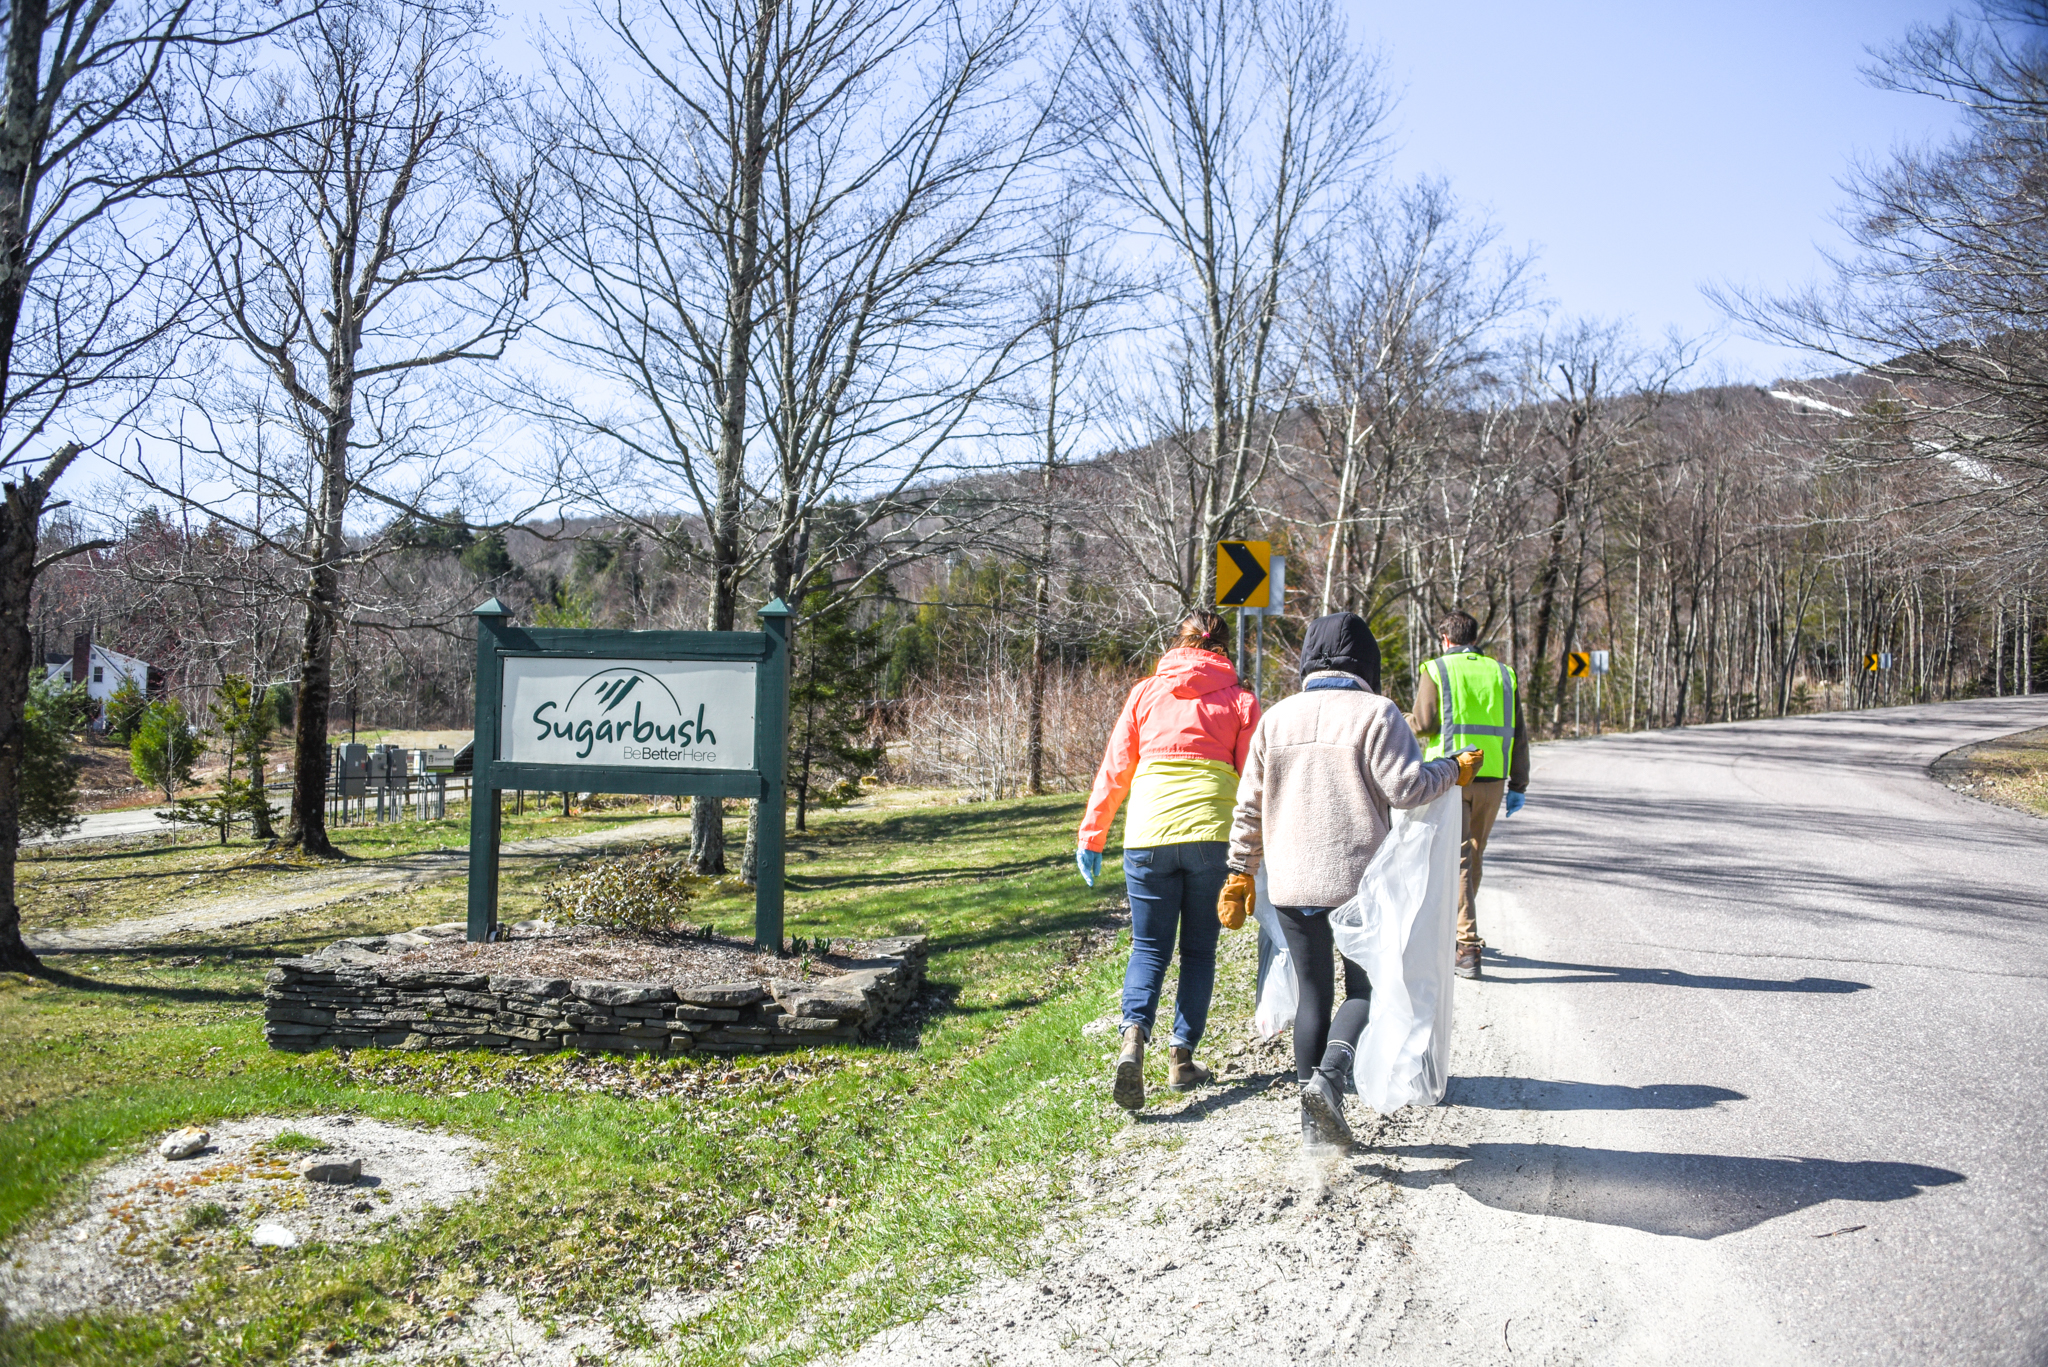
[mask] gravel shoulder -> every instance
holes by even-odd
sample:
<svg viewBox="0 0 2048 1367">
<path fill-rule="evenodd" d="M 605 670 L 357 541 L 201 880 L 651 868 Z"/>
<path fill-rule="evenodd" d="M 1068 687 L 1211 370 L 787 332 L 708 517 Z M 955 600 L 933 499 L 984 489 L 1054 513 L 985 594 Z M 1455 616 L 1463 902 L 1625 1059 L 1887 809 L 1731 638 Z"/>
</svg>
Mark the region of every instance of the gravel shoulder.
<svg viewBox="0 0 2048 1367">
<path fill-rule="evenodd" d="M 995 1273 L 920 1322 L 886 1332 L 836 1362 L 837 1367 L 1114 1362 L 1656 1363 L 1696 1361 L 1699 1329 L 1712 1325 L 1715 1352 L 1752 1365 L 1801 1361 L 1768 1327 L 1751 1324 L 1741 1291 L 1707 1242 L 1612 1225 L 1492 1208 L 1460 1186 L 1461 1172 L 1499 1145 L 1536 1149 L 1554 1138 L 1538 1082 L 1526 1098 L 1466 1087 L 1482 1105 L 1459 1104 L 1460 1083 L 1470 1078 L 1517 1079 L 1517 1032 L 1546 1029 L 1495 984 L 1460 984 L 1454 1052 L 1457 1076 L 1448 1104 L 1378 1120 L 1349 1098 L 1359 1142 L 1347 1156 L 1310 1157 L 1300 1147 L 1297 1091 L 1279 1047 L 1241 1044 L 1242 1073 L 1188 1099 L 1159 1093 L 1083 1183 L 1088 1198 L 1038 1242 L 1023 1273 Z M 1109 1065 L 1108 1032 L 1084 1042 Z M 1225 940 L 1239 957 L 1249 957 L 1249 935 Z"/>
<path fill-rule="evenodd" d="M 75 953 L 140 948 L 174 941 L 180 936 L 293 917 L 353 899 L 405 892 L 468 874 L 468 850 L 463 848 L 433 851 L 285 876 L 260 892 L 195 901 L 175 911 L 74 930 L 44 932 L 24 937 L 35 953 Z M 662 818 L 578 835 L 534 838 L 505 844 L 503 858 L 544 859 L 585 854 L 612 846 L 687 836 L 688 818 Z"/>
<path fill-rule="evenodd" d="M 173 1161 L 153 1149 L 102 1171 L 71 1207 L 13 1241 L 0 1264 L 0 1316 L 37 1321 L 98 1309 L 144 1310 L 181 1294 L 208 1264 L 227 1257 L 252 1265 L 274 1255 L 251 1243 L 256 1230 L 282 1230 L 289 1246 L 305 1243 L 343 1245 L 375 1237 L 429 1208 L 446 1206 L 484 1188 L 493 1174 L 475 1140 L 346 1116 L 307 1116 L 288 1119 L 255 1118 L 211 1126 L 211 1142 L 200 1154 Z M 360 1176 L 339 1184 L 302 1179 L 295 1168 L 305 1149 L 275 1142 L 285 1132 L 322 1143 L 319 1161 L 361 1160 Z"/>
</svg>

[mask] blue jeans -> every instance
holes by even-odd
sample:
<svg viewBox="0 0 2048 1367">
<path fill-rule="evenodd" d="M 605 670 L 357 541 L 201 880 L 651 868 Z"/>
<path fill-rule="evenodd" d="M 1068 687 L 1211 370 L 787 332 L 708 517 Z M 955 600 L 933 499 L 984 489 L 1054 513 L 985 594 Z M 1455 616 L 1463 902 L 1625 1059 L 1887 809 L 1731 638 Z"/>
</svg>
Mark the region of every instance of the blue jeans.
<svg viewBox="0 0 2048 1367">
<path fill-rule="evenodd" d="M 1221 931 L 1216 904 L 1227 875 L 1227 841 L 1199 841 L 1125 850 L 1123 864 L 1132 916 L 1133 944 L 1124 982 L 1122 1005 L 1124 1027 L 1139 1025 L 1151 1040 L 1167 968 L 1179 939 L 1180 969 L 1171 1047 L 1195 1048 L 1204 1031 L 1213 991 L 1217 942 Z"/>
</svg>

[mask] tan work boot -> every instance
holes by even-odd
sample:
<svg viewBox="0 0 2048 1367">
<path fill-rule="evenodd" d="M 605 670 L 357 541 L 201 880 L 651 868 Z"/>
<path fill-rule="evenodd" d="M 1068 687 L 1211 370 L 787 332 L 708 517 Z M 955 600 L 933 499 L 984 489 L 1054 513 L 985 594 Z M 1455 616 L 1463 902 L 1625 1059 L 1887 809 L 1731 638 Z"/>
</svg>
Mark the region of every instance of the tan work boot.
<svg viewBox="0 0 2048 1367">
<path fill-rule="evenodd" d="M 1191 1048 L 1172 1047 L 1169 1052 L 1168 1086 L 1176 1092 L 1185 1092 L 1209 1084 L 1214 1078 L 1211 1070 L 1193 1061 Z"/>
<path fill-rule="evenodd" d="M 1123 1044 L 1114 1074 L 1113 1099 L 1117 1105 L 1127 1110 L 1136 1111 L 1145 1105 L 1143 1068 L 1146 1038 L 1143 1027 L 1132 1025 L 1123 1032 Z"/>
</svg>

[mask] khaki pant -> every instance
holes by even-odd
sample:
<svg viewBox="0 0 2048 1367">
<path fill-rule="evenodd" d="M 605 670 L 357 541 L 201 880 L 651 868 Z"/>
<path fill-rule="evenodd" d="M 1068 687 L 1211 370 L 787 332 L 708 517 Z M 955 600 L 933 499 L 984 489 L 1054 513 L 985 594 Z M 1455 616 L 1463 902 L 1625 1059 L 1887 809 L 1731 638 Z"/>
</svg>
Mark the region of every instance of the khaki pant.
<svg viewBox="0 0 2048 1367">
<path fill-rule="evenodd" d="M 1476 921 L 1476 900 L 1482 879 L 1484 851 L 1501 807 L 1507 787 L 1506 780 L 1475 780 L 1463 789 L 1458 918 L 1458 942 L 1462 945 L 1482 944 Z"/>
</svg>

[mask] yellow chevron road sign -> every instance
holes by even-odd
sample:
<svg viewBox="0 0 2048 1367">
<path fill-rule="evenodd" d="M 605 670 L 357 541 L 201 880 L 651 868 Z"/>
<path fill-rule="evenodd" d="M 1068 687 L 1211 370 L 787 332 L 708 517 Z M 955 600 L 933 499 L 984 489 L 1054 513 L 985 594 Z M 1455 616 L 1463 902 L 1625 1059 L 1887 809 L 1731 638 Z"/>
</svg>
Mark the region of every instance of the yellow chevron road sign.
<svg viewBox="0 0 2048 1367">
<path fill-rule="evenodd" d="M 1266 608 L 1269 604 L 1271 547 L 1267 541 L 1219 541 L 1217 549 L 1217 606 Z"/>
</svg>

